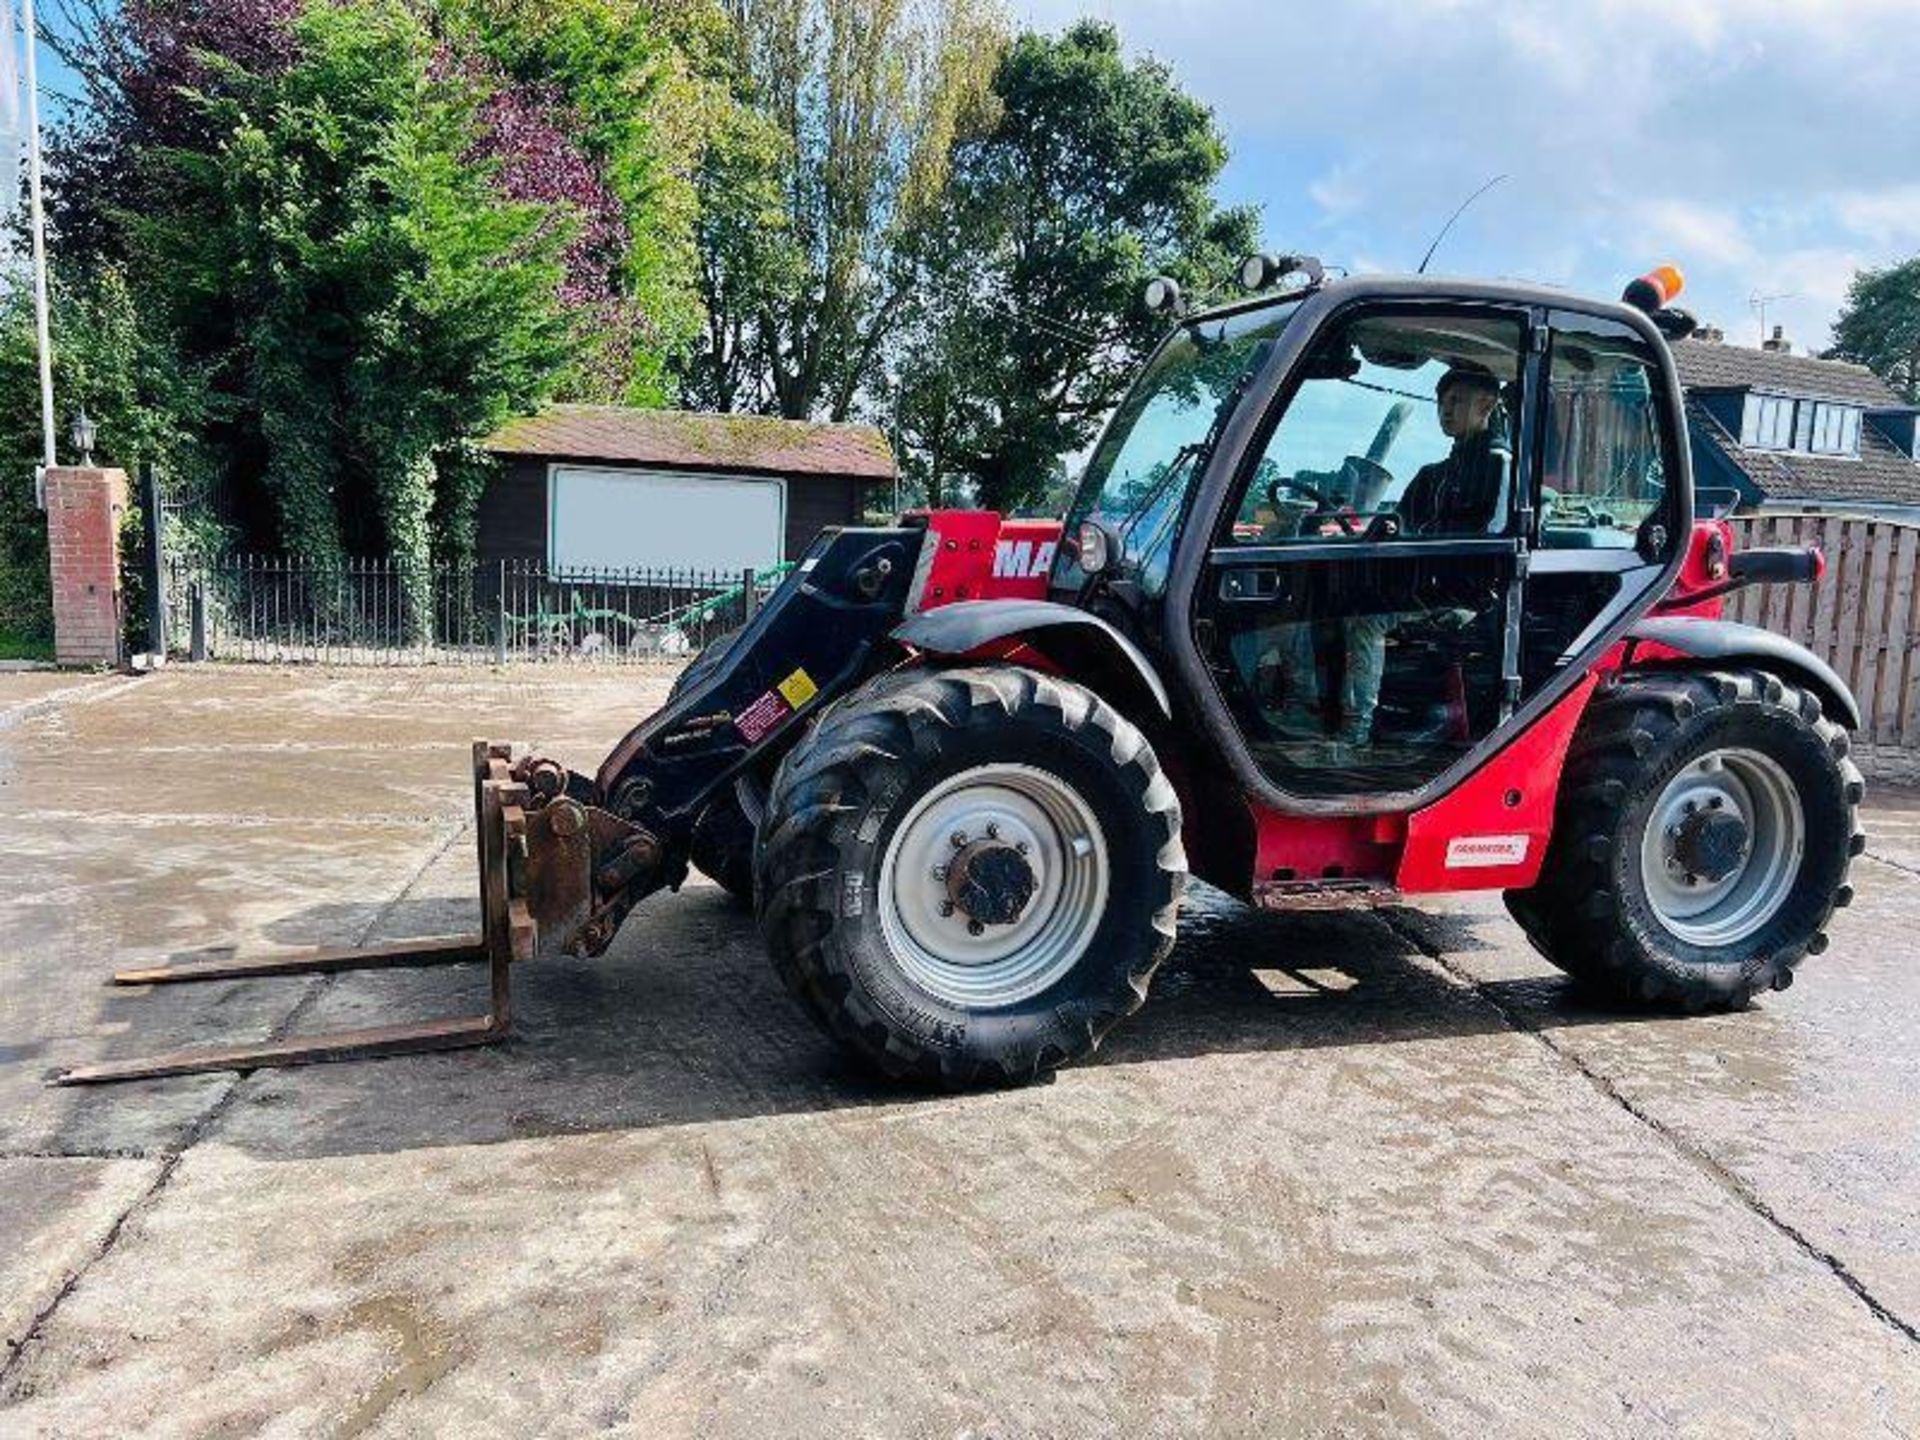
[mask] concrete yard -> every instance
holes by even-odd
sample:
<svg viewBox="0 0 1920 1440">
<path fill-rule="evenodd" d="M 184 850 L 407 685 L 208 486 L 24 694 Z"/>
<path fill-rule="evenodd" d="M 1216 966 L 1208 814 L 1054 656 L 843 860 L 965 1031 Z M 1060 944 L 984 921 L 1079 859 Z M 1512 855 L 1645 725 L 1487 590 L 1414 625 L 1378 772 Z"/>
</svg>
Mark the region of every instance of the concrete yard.
<svg viewBox="0 0 1920 1440">
<path fill-rule="evenodd" d="M 1908 1435 L 1920 1421 L 1920 799 L 1872 791 L 1857 901 L 1795 987 L 1735 1016 L 1631 1019 L 1580 1008 L 1490 899 L 1378 914 L 1265 917 L 1203 890 L 1149 1004 L 1088 1064 L 1024 1091 L 948 1099 L 894 1091 L 849 1068 L 779 989 L 747 916 L 705 883 L 647 902 L 603 960 L 541 962 L 516 975 L 517 1038 L 495 1050 L 73 1091 L 43 1083 L 64 1065 L 192 1043 L 476 1009 L 479 977 L 464 970 L 109 992 L 108 968 L 227 940 L 261 948 L 446 933 L 473 922 L 466 740 L 477 733 L 522 739 L 585 769 L 664 694 L 664 676 L 602 671 L 298 671 L 200 667 L 145 677 L 0 676 L 0 1434 L 241 1435 L 1047 1436 L 1233 1434 Z"/>
</svg>

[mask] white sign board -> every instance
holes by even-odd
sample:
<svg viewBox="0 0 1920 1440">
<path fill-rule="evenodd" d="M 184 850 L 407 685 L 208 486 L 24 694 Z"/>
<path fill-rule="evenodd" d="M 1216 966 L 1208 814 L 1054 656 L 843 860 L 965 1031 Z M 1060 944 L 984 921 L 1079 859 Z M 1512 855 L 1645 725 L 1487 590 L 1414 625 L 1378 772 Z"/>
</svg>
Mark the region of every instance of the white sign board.
<svg viewBox="0 0 1920 1440">
<path fill-rule="evenodd" d="M 785 481 L 777 479 L 751 479 L 681 473 L 553 465 L 549 470 L 549 566 L 557 573 L 587 570 L 663 569 L 733 571 L 776 564 L 784 558 Z"/>
</svg>

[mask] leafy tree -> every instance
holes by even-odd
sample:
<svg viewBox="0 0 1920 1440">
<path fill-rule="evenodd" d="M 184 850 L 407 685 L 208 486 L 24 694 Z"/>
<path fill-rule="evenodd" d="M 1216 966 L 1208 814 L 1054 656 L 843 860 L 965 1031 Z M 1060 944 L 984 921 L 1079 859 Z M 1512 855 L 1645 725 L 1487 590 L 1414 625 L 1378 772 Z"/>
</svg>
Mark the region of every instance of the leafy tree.
<svg viewBox="0 0 1920 1440">
<path fill-rule="evenodd" d="M 172 204 L 130 227 L 131 248 L 163 306 L 158 314 L 209 367 L 237 428 L 256 432 L 283 537 L 292 550 L 328 568 L 350 549 L 383 548 L 418 574 L 411 612 L 424 625 L 438 449 L 488 430 L 547 395 L 565 367 L 567 323 L 556 299 L 571 218 L 545 206 L 502 198 L 477 155 L 480 95 L 441 59 L 421 20 L 398 0 L 346 0 L 311 6 L 293 24 L 297 58 L 280 69 L 249 72 L 228 61 L 210 61 L 219 84 L 198 97 L 217 148 L 164 150 L 151 158 Z"/>
<path fill-rule="evenodd" d="M 107 268 L 91 276 L 84 288 L 56 282 L 51 292 L 51 329 L 60 338 L 54 357 L 55 394 L 68 415 L 83 409 L 98 422 L 98 460 L 133 470 L 146 461 L 172 462 L 176 469 L 199 454 L 193 439 L 208 399 L 190 375 L 180 372 L 168 348 L 138 312 L 131 289 L 119 269 Z M 8 478 L 0 488 L 0 634 L 39 643 L 52 641 L 45 517 L 36 504 L 31 478 L 42 457 L 36 341 L 31 291 L 16 285 L 0 295 L 0 473 Z"/>
<path fill-rule="evenodd" d="M 953 156 L 952 203 L 920 242 L 914 323 L 898 348 L 893 424 L 917 479 L 936 496 L 958 476 L 970 477 L 981 504 L 1012 510 L 1034 502 L 1059 475 L 1062 457 L 1085 446 L 1164 326 L 1139 303 L 1146 279 L 1171 273 L 1196 290 L 1222 275 L 1257 242 L 1257 216 L 1249 209 L 1220 209 L 1212 192 L 1227 153 L 1209 110 L 1181 90 L 1163 65 L 1150 59 L 1128 62 L 1112 26 L 1085 20 L 1058 37 L 1024 33 L 1000 61 L 991 83 L 999 117 L 988 131 L 959 141 Z"/>
<path fill-rule="evenodd" d="M 1899 265 L 1857 273 L 1850 285 L 1847 300 L 1835 324 L 1830 356 L 1866 365 L 1911 403 L 1920 403 L 1920 256 Z"/>
<path fill-rule="evenodd" d="M 739 92 L 771 125 L 736 127 L 702 173 L 701 284 L 710 322 L 687 375 L 688 392 L 712 400 L 733 400 L 795 418 L 846 418 L 877 371 L 912 275 L 904 254 L 944 200 L 952 143 L 987 118 L 987 81 L 1004 42 L 1000 13 L 983 0 L 727 0 L 739 47 Z M 779 228 L 757 223 L 773 210 L 773 184 L 780 185 Z"/>
<path fill-rule="evenodd" d="M 716 133 L 735 123 L 738 108 L 724 67 L 732 60 L 732 30 L 714 0 L 556 0 L 440 0 L 448 26 L 462 45 L 484 55 L 503 80 L 482 112 L 491 132 L 486 150 L 503 158 L 498 178 L 512 197 L 573 205 L 585 217 L 568 251 L 564 299 L 583 313 L 580 349 L 586 360 L 567 389 L 567 397 L 659 405 L 671 397 L 672 372 L 694 345 L 703 320 L 695 272 L 694 226 L 700 208 L 694 176 Z"/>
</svg>

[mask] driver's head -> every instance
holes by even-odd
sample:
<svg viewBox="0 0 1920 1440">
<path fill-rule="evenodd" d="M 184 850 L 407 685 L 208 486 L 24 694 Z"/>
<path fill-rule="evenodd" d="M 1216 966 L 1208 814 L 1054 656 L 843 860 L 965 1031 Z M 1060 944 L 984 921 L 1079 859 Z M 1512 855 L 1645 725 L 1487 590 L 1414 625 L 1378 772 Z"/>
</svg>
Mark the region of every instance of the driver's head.
<svg viewBox="0 0 1920 1440">
<path fill-rule="evenodd" d="M 1460 440 L 1477 434 L 1485 429 L 1499 396 L 1499 382 L 1491 372 L 1480 366 L 1464 362 L 1453 366 L 1440 378 L 1436 395 L 1440 428 L 1449 439 Z"/>
</svg>

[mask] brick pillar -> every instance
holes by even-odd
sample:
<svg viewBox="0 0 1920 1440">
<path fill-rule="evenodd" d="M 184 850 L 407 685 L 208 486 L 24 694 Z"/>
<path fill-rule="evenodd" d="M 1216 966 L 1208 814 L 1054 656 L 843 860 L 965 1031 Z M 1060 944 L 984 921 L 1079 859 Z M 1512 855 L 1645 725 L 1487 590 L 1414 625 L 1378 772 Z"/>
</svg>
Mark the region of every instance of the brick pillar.
<svg viewBox="0 0 1920 1440">
<path fill-rule="evenodd" d="M 45 471 L 45 482 L 56 659 L 62 665 L 115 665 L 121 661 L 121 601 L 118 533 L 128 502 L 127 475 L 120 469 L 57 467 Z"/>
</svg>

